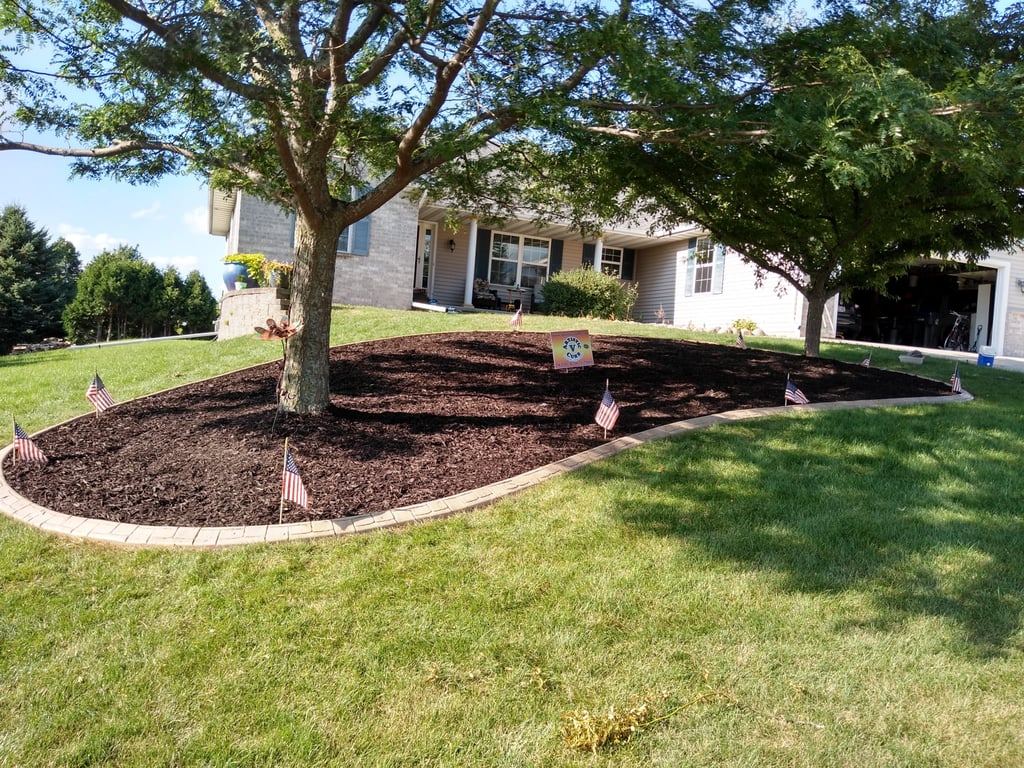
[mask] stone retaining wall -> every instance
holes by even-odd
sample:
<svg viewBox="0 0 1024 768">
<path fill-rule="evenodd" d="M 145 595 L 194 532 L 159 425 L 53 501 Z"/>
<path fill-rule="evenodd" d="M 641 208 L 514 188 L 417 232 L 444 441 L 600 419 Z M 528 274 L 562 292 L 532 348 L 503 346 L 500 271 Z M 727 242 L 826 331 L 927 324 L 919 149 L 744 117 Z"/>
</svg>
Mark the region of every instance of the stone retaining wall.
<svg viewBox="0 0 1024 768">
<path fill-rule="evenodd" d="M 254 334 L 255 326 L 265 326 L 268 318 L 278 321 L 287 316 L 290 308 L 289 292 L 283 289 L 270 287 L 229 291 L 224 293 L 221 300 L 220 315 L 217 324 L 218 339 L 225 339 Z"/>
</svg>

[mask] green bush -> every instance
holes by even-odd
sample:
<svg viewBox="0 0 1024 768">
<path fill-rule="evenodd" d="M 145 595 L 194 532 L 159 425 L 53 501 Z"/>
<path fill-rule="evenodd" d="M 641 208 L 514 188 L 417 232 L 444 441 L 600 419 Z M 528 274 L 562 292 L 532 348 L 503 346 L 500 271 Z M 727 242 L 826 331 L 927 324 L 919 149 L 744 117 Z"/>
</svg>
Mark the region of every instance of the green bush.
<svg viewBox="0 0 1024 768">
<path fill-rule="evenodd" d="M 544 311 L 549 314 L 573 317 L 595 317 L 605 319 L 628 319 L 637 299 L 638 291 L 636 284 L 626 286 L 616 277 L 585 267 L 556 273 L 546 282 L 542 290 Z"/>
</svg>

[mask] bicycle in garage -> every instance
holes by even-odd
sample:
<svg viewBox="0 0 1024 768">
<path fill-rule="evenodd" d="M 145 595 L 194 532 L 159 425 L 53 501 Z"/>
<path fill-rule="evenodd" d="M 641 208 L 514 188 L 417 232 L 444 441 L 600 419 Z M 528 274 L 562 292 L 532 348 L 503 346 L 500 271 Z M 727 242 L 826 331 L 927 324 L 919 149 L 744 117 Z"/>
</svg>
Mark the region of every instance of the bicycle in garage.
<svg viewBox="0 0 1024 768">
<path fill-rule="evenodd" d="M 969 315 L 951 312 L 955 317 L 953 325 L 943 343 L 943 349 L 973 352 L 977 351 L 983 325 L 979 324 L 976 331 L 974 343 L 970 343 Z"/>
</svg>

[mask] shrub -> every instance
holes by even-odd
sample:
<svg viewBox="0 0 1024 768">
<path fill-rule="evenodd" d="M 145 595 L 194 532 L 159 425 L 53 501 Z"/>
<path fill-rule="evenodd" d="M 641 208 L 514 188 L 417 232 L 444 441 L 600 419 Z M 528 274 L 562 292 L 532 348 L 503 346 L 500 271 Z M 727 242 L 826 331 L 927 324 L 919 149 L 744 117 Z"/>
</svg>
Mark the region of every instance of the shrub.
<svg viewBox="0 0 1024 768">
<path fill-rule="evenodd" d="M 638 289 L 636 285 L 625 285 L 615 277 L 584 267 L 557 273 L 546 282 L 542 290 L 544 310 L 549 314 L 577 317 L 595 317 L 605 319 L 627 319 L 637 299 Z"/>
<path fill-rule="evenodd" d="M 755 321 L 748 319 L 738 319 L 733 322 L 732 328 L 738 331 L 754 332 L 758 327 Z"/>
</svg>

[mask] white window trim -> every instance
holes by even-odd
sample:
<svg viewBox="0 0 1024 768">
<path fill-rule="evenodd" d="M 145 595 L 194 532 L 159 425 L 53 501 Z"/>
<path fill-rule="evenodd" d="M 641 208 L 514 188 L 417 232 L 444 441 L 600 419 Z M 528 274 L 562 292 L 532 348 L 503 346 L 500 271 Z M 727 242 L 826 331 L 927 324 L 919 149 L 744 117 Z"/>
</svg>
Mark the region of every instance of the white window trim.
<svg viewBox="0 0 1024 768">
<path fill-rule="evenodd" d="M 712 293 L 714 284 L 715 256 L 715 245 L 710 237 L 702 237 L 697 240 L 694 252 L 695 263 L 693 273 L 693 281 L 691 289 L 694 296 Z M 701 262 L 702 257 L 708 261 Z M 703 286 L 698 289 L 698 285 Z"/>
<path fill-rule="evenodd" d="M 514 285 L 520 285 L 522 281 L 522 272 L 524 264 L 523 256 L 525 248 L 525 240 L 529 239 L 546 244 L 547 254 L 544 279 L 549 276 L 552 245 L 552 239 L 518 233 L 494 230 L 491 234 L 491 240 L 488 255 L 488 278 L 493 273 L 492 266 L 495 261 L 507 263 L 512 263 L 512 259 L 494 258 L 494 244 L 497 237 L 502 236 L 510 238 L 516 238 L 518 244 L 516 251 L 516 276 Z M 490 282 L 494 285 L 507 285 L 500 283 Z M 534 261 L 528 263 L 534 266 Z M 513 283 L 507 286 L 512 287 Z"/>
<path fill-rule="evenodd" d="M 601 261 L 600 263 L 602 272 L 621 279 L 624 256 L 624 249 L 615 247 L 608 247 L 606 246 L 602 248 Z"/>
</svg>

